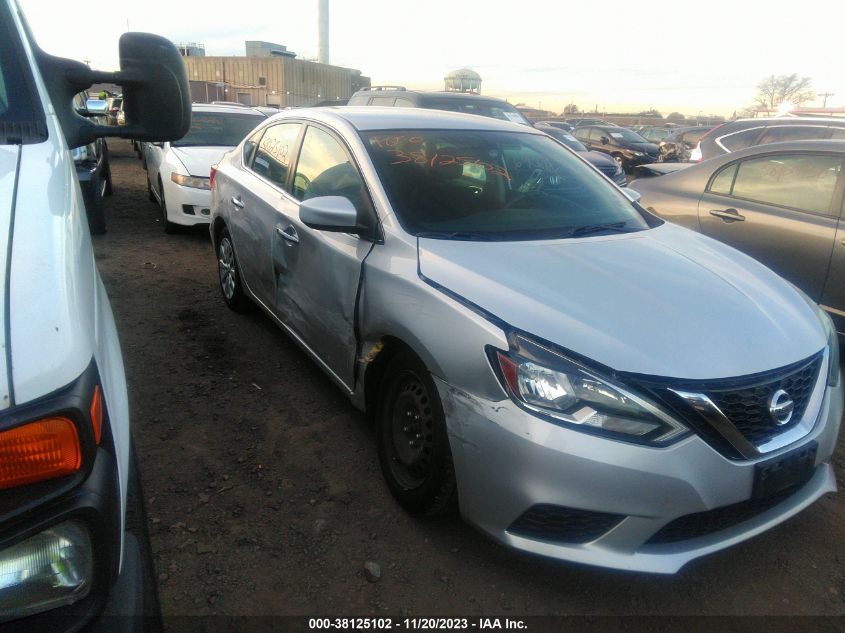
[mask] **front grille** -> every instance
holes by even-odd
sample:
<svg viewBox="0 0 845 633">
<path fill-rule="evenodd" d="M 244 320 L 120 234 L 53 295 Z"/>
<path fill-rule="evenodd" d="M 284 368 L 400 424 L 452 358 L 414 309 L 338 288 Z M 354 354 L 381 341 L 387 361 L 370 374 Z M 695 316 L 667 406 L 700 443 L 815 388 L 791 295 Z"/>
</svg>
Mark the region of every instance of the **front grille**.
<svg viewBox="0 0 845 633">
<path fill-rule="evenodd" d="M 622 515 L 596 512 L 546 504 L 539 504 L 532 507 L 522 515 L 508 528 L 508 532 L 524 537 L 571 544 L 583 544 L 595 540 L 620 523 L 626 516 Z"/>
<path fill-rule="evenodd" d="M 805 413 L 822 364 L 823 352 L 819 353 L 810 358 L 777 370 L 735 379 L 708 381 L 683 381 L 679 380 L 635 381 L 696 431 L 698 435 L 719 452 L 732 459 L 742 459 L 742 454 L 684 399 L 671 391 L 672 389 L 706 395 L 736 428 L 752 445 L 760 446 L 796 425 L 800 422 Z M 777 425 L 768 410 L 773 395 L 780 389 L 785 390 L 793 402 L 793 415 L 786 425 Z"/>
<path fill-rule="evenodd" d="M 714 390 L 706 392 L 713 402 L 745 437 L 753 444 L 758 445 L 765 443 L 776 435 L 792 427 L 800 421 L 804 413 L 815 383 L 821 362 L 820 357 L 803 367 L 771 382 L 738 390 Z M 793 401 L 793 413 L 789 422 L 781 427 L 775 424 L 769 412 L 769 403 L 774 393 L 781 389 L 785 390 Z"/>
<path fill-rule="evenodd" d="M 753 499 L 711 510 L 683 516 L 667 524 L 647 541 L 646 545 L 668 544 L 698 538 L 731 528 L 751 519 L 776 506 L 799 490 L 805 481 L 769 497 L 758 499 Z"/>
</svg>

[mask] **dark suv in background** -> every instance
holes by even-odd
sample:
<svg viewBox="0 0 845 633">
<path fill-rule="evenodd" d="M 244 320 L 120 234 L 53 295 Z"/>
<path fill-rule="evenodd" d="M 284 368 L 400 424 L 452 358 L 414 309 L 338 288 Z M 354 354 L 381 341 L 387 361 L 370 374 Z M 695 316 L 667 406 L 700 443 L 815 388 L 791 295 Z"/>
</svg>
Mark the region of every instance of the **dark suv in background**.
<svg viewBox="0 0 845 633">
<path fill-rule="evenodd" d="M 659 154 L 658 145 L 649 142 L 638 134 L 626 128 L 615 126 L 584 126 L 576 128 L 573 132 L 576 138 L 584 144 L 590 150 L 602 152 L 611 156 L 625 171 L 630 173 L 636 165 L 657 162 Z"/>
<path fill-rule="evenodd" d="M 530 122 L 513 105 L 502 99 L 458 92 L 431 92 L 410 90 L 399 86 L 378 86 L 360 90 L 353 94 L 346 105 L 354 106 L 411 107 L 461 112 L 505 120 L 524 125 L 531 126 Z"/>
<path fill-rule="evenodd" d="M 703 136 L 691 154 L 690 160 L 697 162 L 757 145 L 798 140 L 822 140 L 826 139 L 845 140 L 845 119 L 836 119 L 824 117 L 782 117 L 769 119 L 743 119 L 726 123 L 715 128 Z"/>
</svg>

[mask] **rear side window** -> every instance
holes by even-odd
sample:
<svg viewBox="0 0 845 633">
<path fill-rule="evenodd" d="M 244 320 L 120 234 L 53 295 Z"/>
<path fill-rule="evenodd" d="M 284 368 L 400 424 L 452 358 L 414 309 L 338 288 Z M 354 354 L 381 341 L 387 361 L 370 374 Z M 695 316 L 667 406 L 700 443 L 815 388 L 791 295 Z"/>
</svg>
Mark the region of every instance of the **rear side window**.
<svg viewBox="0 0 845 633">
<path fill-rule="evenodd" d="M 345 150 L 331 134 L 319 128 L 309 126 L 306 131 L 294 176 L 293 194 L 299 201 L 324 196 L 342 196 L 348 198 L 360 213 L 369 207 L 366 190 L 361 176 Z"/>
<path fill-rule="evenodd" d="M 700 141 L 701 137 L 705 134 L 707 130 L 695 130 L 684 133 L 683 138 L 683 142 L 690 144 L 696 144 Z"/>
<path fill-rule="evenodd" d="M 294 147 L 302 125 L 298 123 L 284 123 L 269 127 L 258 144 L 252 167 L 253 171 L 281 188 L 285 188 Z"/>
<path fill-rule="evenodd" d="M 756 140 L 760 133 L 760 128 L 754 128 L 721 137 L 718 141 L 723 147 L 732 152 L 747 148 L 756 144 Z"/>
<path fill-rule="evenodd" d="M 243 151 L 243 162 L 246 167 L 251 167 L 254 156 L 260 140 L 264 132 L 264 129 L 260 129 L 248 139 L 245 141 Z"/>
<path fill-rule="evenodd" d="M 831 215 L 831 203 L 842 166 L 843 157 L 839 155 L 828 155 L 796 154 L 794 155 L 776 155 L 750 159 L 740 163 L 732 191 L 734 197 L 823 214 Z"/>
<path fill-rule="evenodd" d="M 397 107 L 415 107 L 415 104 L 411 100 L 400 97 L 396 98 L 394 106 Z"/>
<path fill-rule="evenodd" d="M 758 143 L 759 145 L 771 143 L 798 140 L 802 140 L 823 139 L 828 137 L 829 129 L 825 127 L 817 126 L 775 126 L 767 129 L 763 134 Z"/>
<path fill-rule="evenodd" d="M 727 167 L 723 168 L 711 181 L 708 191 L 718 194 L 725 195 L 730 195 L 734 179 L 738 164 L 734 163 Z"/>
<path fill-rule="evenodd" d="M 390 107 L 394 106 L 395 98 L 393 97 L 375 97 L 370 100 L 370 105 L 375 106 L 383 106 Z"/>
</svg>

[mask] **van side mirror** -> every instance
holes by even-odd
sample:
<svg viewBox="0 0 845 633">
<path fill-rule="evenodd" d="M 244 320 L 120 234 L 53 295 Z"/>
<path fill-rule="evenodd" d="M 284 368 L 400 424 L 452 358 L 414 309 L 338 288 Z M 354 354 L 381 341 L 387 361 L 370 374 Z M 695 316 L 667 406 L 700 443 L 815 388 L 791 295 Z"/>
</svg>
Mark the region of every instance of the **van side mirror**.
<svg viewBox="0 0 845 633">
<path fill-rule="evenodd" d="M 191 96 L 185 68 L 177 49 L 169 40 L 154 34 L 131 32 L 122 34 L 119 44 L 121 70 L 114 73 L 94 71 L 81 62 L 50 55 L 39 49 L 35 50 L 39 66 L 69 147 L 76 147 L 88 144 L 98 137 L 115 136 L 143 141 L 177 140 L 188 132 L 191 121 Z M 101 125 L 78 114 L 73 105 L 73 96 L 95 83 L 114 83 L 123 87 L 124 109 L 126 124 L 117 126 Z"/>
</svg>

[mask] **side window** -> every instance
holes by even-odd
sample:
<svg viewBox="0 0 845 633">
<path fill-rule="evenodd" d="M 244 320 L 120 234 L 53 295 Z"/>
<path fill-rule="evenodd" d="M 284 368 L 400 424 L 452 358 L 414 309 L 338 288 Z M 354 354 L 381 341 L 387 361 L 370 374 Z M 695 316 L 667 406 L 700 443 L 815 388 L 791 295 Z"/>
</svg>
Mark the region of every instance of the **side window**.
<svg viewBox="0 0 845 633">
<path fill-rule="evenodd" d="M 758 143 L 760 145 L 777 142 L 797 140 L 807 140 L 827 138 L 829 131 L 826 127 L 806 126 L 771 126 L 763 134 Z"/>
<path fill-rule="evenodd" d="M 737 151 L 755 145 L 755 142 L 760 133 L 760 128 L 755 128 L 723 136 L 718 140 L 729 152 Z"/>
<path fill-rule="evenodd" d="M 267 128 L 258 145 L 252 165 L 252 171 L 282 188 L 286 185 L 292 151 L 302 125 L 298 123 L 283 123 Z"/>
<path fill-rule="evenodd" d="M 688 144 L 694 145 L 698 143 L 705 132 L 704 130 L 695 130 L 684 133 L 683 137 L 683 141 Z"/>
<path fill-rule="evenodd" d="M 411 100 L 400 97 L 396 98 L 394 106 L 397 107 L 415 107 L 414 103 Z"/>
<path fill-rule="evenodd" d="M 574 134 L 578 139 L 583 140 L 587 140 L 589 135 L 589 128 L 582 127 L 574 129 Z"/>
<path fill-rule="evenodd" d="M 342 196 L 348 198 L 359 212 L 371 208 L 361 176 L 345 150 L 331 134 L 319 128 L 309 126 L 306 131 L 294 177 L 293 194 L 297 199 L 302 200 L 323 196 Z"/>
<path fill-rule="evenodd" d="M 837 181 L 841 171 L 843 159 L 842 155 L 827 155 L 798 154 L 794 155 L 776 155 L 746 160 L 740 163 L 733 188 L 733 196 L 770 204 L 830 215 L 830 207 Z"/>
<path fill-rule="evenodd" d="M 255 132 L 244 144 L 243 151 L 243 163 L 247 168 L 251 168 L 256 149 L 257 148 L 262 135 L 264 132 L 263 128 Z"/>
<path fill-rule="evenodd" d="M 390 107 L 394 106 L 395 98 L 393 97 L 375 97 L 370 100 L 370 105 L 375 106 L 385 106 Z"/>
<path fill-rule="evenodd" d="M 715 194 L 730 195 L 738 163 L 733 163 L 720 171 L 713 177 L 707 190 Z"/>
</svg>

